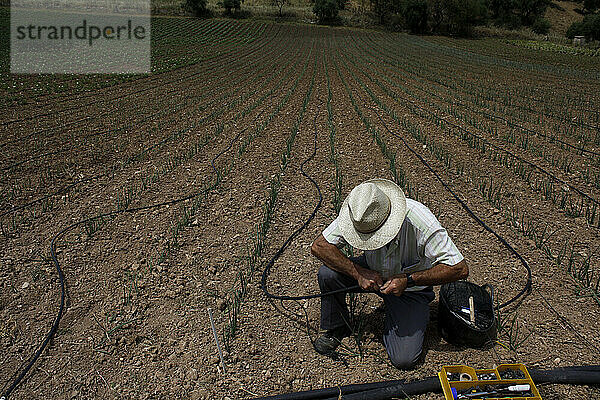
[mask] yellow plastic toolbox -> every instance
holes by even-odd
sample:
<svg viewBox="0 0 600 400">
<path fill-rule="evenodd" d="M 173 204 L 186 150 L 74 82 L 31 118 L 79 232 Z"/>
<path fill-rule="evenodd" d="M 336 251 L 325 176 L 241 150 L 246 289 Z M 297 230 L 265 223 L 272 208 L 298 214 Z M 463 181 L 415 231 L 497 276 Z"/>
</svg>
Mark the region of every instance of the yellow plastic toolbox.
<svg viewBox="0 0 600 400">
<path fill-rule="evenodd" d="M 458 400 L 462 399 L 475 400 L 481 399 L 496 400 L 542 400 L 540 395 L 524 364 L 503 364 L 493 369 L 475 369 L 464 365 L 444 366 L 438 374 L 446 400 Z"/>
</svg>

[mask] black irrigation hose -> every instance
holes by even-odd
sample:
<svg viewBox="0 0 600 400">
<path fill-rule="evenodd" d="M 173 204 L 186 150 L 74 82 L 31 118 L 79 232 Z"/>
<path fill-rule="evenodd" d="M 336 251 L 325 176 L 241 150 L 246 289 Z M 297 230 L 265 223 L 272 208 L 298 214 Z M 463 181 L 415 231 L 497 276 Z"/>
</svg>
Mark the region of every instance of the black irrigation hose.
<svg viewBox="0 0 600 400">
<path fill-rule="evenodd" d="M 438 376 L 426 378 L 426 379 L 406 384 L 391 384 L 378 389 L 369 390 L 344 396 L 344 400 L 387 400 L 401 396 L 417 395 L 432 392 L 440 393 L 442 390 Z M 595 385 L 600 384 L 600 372 L 596 369 L 589 370 L 584 366 L 581 370 L 579 366 L 571 369 L 539 370 L 535 369 L 529 370 L 532 380 L 538 384 L 548 383 L 561 384 L 590 384 Z M 329 397 L 322 400 L 337 400 L 339 397 Z"/>
<path fill-rule="evenodd" d="M 100 174 L 102 175 L 97 175 L 83 179 L 78 180 L 69 184 L 54 192 L 45 195 L 41 197 L 19 206 L 14 207 L 9 210 L 0 213 L 0 217 L 13 213 L 28 207 L 41 201 L 68 191 L 77 185 L 86 182 L 99 178 L 107 174 Z"/>
<path fill-rule="evenodd" d="M 268 298 L 282 300 L 304 300 L 323 297 L 340 293 L 344 293 L 361 288 L 357 285 L 324 293 L 299 296 L 293 296 L 272 294 L 268 291 L 267 284 L 268 277 L 275 263 L 298 234 L 302 232 L 313 219 L 321 205 L 323 198 L 319 187 L 315 180 L 304 171 L 304 165 L 313 159 L 316 154 L 317 142 L 317 134 L 316 121 L 318 114 L 318 110 L 313 122 L 314 128 L 314 144 L 313 153 L 301 164 L 300 169 L 302 175 L 309 179 L 316 189 L 319 195 L 319 201 L 308 219 L 295 231 L 286 240 L 266 265 L 262 275 L 261 284 L 261 288 Z M 387 131 L 394 136 L 400 138 L 404 144 L 430 171 L 461 205 L 469 215 L 485 229 L 492 234 L 513 254 L 518 258 L 527 271 L 527 283 L 519 293 L 509 300 L 496 307 L 503 308 L 515 302 L 520 298 L 527 295 L 531 292 L 532 282 L 532 272 L 526 260 L 501 236 L 476 215 L 466 204 L 443 180 L 440 176 L 423 157 L 410 147 L 403 137 L 390 131 L 378 112 L 365 104 L 365 106 L 373 110 L 382 122 Z"/>
<path fill-rule="evenodd" d="M 316 156 L 317 142 L 317 136 L 318 132 L 316 122 L 321 106 L 319 105 L 313 121 L 314 132 L 313 143 L 313 152 L 308 158 L 301 163 L 300 170 L 303 176 L 310 180 L 317 191 L 319 198 L 318 202 L 311 214 L 305 222 L 290 235 L 267 264 L 263 270 L 261 282 L 261 288 L 268 298 L 282 300 L 302 300 L 316 298 L 340 293 L 344 293 L 361 288 L 357 285 L 347 288 L 340 289 L 325 293 L 300 296 L 292 296 L 272 294 L 268 291 L 267 280 L 273 266 L 289 245 L 309 224 L 312 221 L 322 204 L 323 197 L 319 186 L 315 180 L 304 171 L 304 166 Z"/>
<path fill-rule="evenodd" d="M 360 384 L 352 384 L 312 390 L 262 397 L 255 400 L 319 400 L 334 397 L 338 399 L 340 394 L 344 400 L 347 395 L 364 391 L 383 388 L 389 385 L 403 384 L 407 381 L 403 379 L 402 380 L 398 380 Z"/>
<path fill-rule="evenodd" d="M 103 218 L 111 217 L 123 213 L 130 213 L 148 210 L 178 203 L 197 197 L 201 192 L 178 199 L 152 205 L 128 209 L 114 211 L 87 218 L 74 223 L 66 227 L 54 236 L 51 243 L 51 257 L 58 273 L 61 289 L 61 294 L 59 308 L 57 315 L 51 327 L 50 331 L 46 334 L 45 338 L 35 353 L 31 356 L 29 360 L 0 399 L 0 400 L 7 399 L 28 372 L 39 357 L 57 331 L 59 323 L 64 311 L 65 287 L 64 276 L 56 255 L 56 249 L 57 241 L 69 231 L 85 223 Z M 211 189 L 216 185 L 212 184 L 207 190 Z"/>
<path fill-rule="evenodd" d="M 317 150 L 317 127 L 316 123 L 318 114 L 318 110 L 313 122 L 314 128 L 314 146 L 312 154 L 300 165 L 300 171 L 315 187 L 319 195 L 319 202 L 307 220 L 295 231 L 291 234 L 267 264 L 263 272 L 260 285 L 267 298 L 282 300 L 305 300 L 318 298 L 360 289 L 358 285 L 336 290 L 330 292 L 299 296 L 276 295 L 269 292 L 267 286 L 267 281 L 272 268 L 275 263 L 298 234 L 304 230 L 312 220 L 321 206 L 323 199 L 319 186 L 316 181 L 304 172 L 304 165 L 315 157 Z M 478 217 L 465 203 L 444 181 L 440 176 L 423 157 L 410 147 L 403 137 L 390 131 L 378 112 L 370 107 L 375 112 L 384 125 L 387 131 L 394 136 L 400 138 L 404 144 L 434 175 L 440 182 L 460 204 L 470 216 L 489 232 L 493 234 L 505 247 L 519 259 L 527 271 L 527 282 L 524 288 L 514 297 L 497 307 L 502 308 L 507 306 L 518 300 L 522 296 L 528 295 L 531 291 L 532 280 L 531 275 L 531 269 L 523 257 L 501 236 Z"/>
<path fill-rule="evenodd" d="M 56 246 L 58 241 L 69 231 L 85 223 L 96 220 L 115 216 L 124 213 L 132 213 L 141 211 L 145 211 L 179 203 L 194 198 L 215 188 L 219 183 L 219 175 L 214 164 L 217 159 L 231 148 L 233 144 L 262 114 L 264 110 L 254 118 L 254 121 L 238 133 L 232 140 L 229 145 L 211 160 L 211 166 L 217 175 L 217 180 L 200 192 L 191 194 L 184 197 L 156 204 L 151 205 L 125 209 L 101 214 L 81 220 L 70 225 L 63 229 L 53 237 L 51 244 L 51 257 L 58 274 L 61 290 L 60 302 L 58 312 L 49 331 L 36 351 L 22 367 L 16 370 L 13 376 L 12 382 L 0 398 L 0 400 L 7 400 L 11 394 L 20 383 L 28 372 L 38 359 L 50 341 L 55 335 L 64 311 L 65 296 L 66 296 L 64 275 L 56 254 Z"/>
<path fill-rule="evenodd" d="M 39 357 L 57 331 L 59 323 L 64 311 L 65 287 L 64 276 L 56 255 L 56 247 L 57 241 L 69 231 L 85 223 L 102 218 L 111 217 L 123 213 L 131 213 L 139 211 L 147 210 L 178 203 L 195 197 L 201 193 L 194 193 L 183 198 L 157 204 L 129 209 L 119 210 L 102 214 L 81 220 L 66 227 L 53 237 L 51 244 L 51 257 L 58 273 L 61 289 L 61 294 L 58 312 L 49 332 L 46 335 L 43 341 L 37 350 L 30 358 L 26 364 L 0 399 L 1 400 L 7 399 L 15 388 L 16 388 Z M 18 369 L 15 374 L 19 372 Z"/>
<path fill-rule="evenodd" d="M 466 212 L 478 223 L 486 230 L 493 235 L 520 261 L 527 271 L 527 280 L 526 284 L 520 292 L 512 298 L 504 303 L 499 305 L 498 308 L 502 308 L 507 306 L 518 300 L 520 297 L 528 295 L 531 291 L 532 287 L 532 274 L 530 266 L 527 262 L 505 239 L 489 226 L 470 209 L 467 205 L 449 186 L 441 177 L 433 167 L 417 152 L 413 149 L 401 135 L 391 131 L 377 110 L 366 105 L 369 108 L 374 111 L 388 133 L 400 139 L 408 150 L 416 156 L 422 164 L 426 166 L 429 170 L 449 193 L 455 198 Z"/>
<path fill-rule="evenodd" d="M 256 398 L 253 400 L 337 400 L 341 398 L 345 400 L 385 400 L 429 393 L 442 393 L 442 388 L 438 377 L 434 376 L 408 383 L 404 381 L 386 381 L 367 384 L 350 385 L 293 393 Z M 535 384 L 543 384 L 547 383 L 554 384 L 600 385 L 600 365 L 591 365 L 589 366 L 578 366 L 558 368 L 551 370 L 529 369 L 530 375 Z"/>
</svg>

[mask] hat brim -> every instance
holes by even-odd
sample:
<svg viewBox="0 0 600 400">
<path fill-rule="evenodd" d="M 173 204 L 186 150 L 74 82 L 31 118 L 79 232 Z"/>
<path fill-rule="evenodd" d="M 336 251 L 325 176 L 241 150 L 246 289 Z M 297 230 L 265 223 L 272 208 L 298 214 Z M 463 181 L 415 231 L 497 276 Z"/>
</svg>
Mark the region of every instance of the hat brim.
<svg viewBox="0 0 600 400">
<path fill-rule="evenodd" d="M 387 195 L 390 200 L 391 207 L 389 216 L 382 226 L 374 232 L 368 233 L 361 233 L 356 230 L 352 221 L 348 205 L 348 195 L 345 199 L 340 210 L 338 221 L 338 225 L 343 238 L 353 247 L 362 250 L 374 250 L 382 247 L 391 241 L 398 233 L 404 221 L 406 214 L 406 198 L 401 188 L 392 181 L 385 179 L 378 178 L 369 180 L 362 183 L 373 183 Z"/>
</svg>

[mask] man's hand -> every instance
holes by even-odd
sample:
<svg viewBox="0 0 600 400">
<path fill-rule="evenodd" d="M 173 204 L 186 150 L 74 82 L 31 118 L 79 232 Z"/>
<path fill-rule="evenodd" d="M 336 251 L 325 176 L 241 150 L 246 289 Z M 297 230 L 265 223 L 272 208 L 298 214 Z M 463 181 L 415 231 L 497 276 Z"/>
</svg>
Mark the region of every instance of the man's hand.
<svg viewBox="0 0 600 400">
<path fill-rule="evenodd" d="M 396 296 L 401 296 L 407 286 L 407 282 L 406 275 L 402 274 L 400 275 L 396 275 L 392 277 L 388 280 L 381 286 L 380 291 L 383 294 L 392 294 Z"/>
<path fill-rule="evenodd" d="M 363 290 L 370 291 L 375 291 L 380 289 L 383 284 L 383 280 L 381 276 L 378 272 L 357 266 L 357 271 L 358 275 L 357 280 L 359 285 Z"/>
</svg>

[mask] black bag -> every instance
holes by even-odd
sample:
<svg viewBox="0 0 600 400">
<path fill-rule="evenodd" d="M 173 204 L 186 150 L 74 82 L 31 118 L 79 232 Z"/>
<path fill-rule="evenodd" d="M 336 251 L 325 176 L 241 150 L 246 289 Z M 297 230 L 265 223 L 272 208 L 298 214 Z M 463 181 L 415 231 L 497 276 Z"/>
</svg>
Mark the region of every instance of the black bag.
<svg viewBox="0 0 600 400">
<path fill-rule="evenodd" d="M 491 285 L 487 284 L 481 286 L 465 281 L 457 281 L 441 286 L 438 313 L 438 326 L 441 336 L 448 342 L 455 345 L 479 348 L 488 343 L 495 341 L 497 336 L 497 326 L 493 304 L 493 289 Z M 473 297 L 475 323 L 473 324 L 470 319 L 470 297 Z"/>
</svg>

